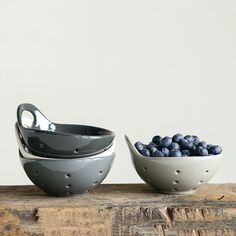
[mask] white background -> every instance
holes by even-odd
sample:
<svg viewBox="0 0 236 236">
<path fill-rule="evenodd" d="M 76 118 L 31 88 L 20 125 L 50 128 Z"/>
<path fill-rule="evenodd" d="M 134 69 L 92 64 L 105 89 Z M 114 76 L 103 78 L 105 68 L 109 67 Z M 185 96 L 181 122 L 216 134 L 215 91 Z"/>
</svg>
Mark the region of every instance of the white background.
<svg viewBox="0 0 236 236">
<path fill-rule="evenodd" d="M 14 133 L 14 123 L 16 119 L 16 108 L 19 103 L 30 102 L 38 106 L 50 120 L 62 123 L 71 123 L 88 124 L 105 127 L 114 130 L 117 135 L 116 159 L 105 183 L 118 183 L 141 182 L 132 165 L 129 153 L 122 135 L 127 134 L 132 138 L 147 142 L 154 134 L 169 135 L 179 132 L 186 134 L 197 134 L 208 142 L 223 145 L 225 158 L 211 182 L 236 182 L 236 149 L 236 109 L 235 105 L 236 97 L 235 89 L 236 83 L 236 1 L 209 0 L 191 1 L 121 0 L 117 1 L 93 0 L 87 1 L 29 0 L 13 1 L 0 0 L 0 145 L 1 149 L 0 184 L 30 184 L 20 164 Z"/>
</svg>

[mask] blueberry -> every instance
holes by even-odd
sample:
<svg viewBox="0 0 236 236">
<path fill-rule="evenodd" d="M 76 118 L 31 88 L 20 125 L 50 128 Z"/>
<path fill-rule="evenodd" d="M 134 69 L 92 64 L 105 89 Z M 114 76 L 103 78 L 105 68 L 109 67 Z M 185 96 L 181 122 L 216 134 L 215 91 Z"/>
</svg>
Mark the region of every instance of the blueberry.
<svg viewBox="0 0 236 236">
<path fill-rule="evenodd" d="M 180 150 L 180 145 L 178 143 L 174 142 L 173 143 L 172 142 L 168 148 L 170 150 Z"/>
<path fill-rule="evenodd" d="M 182 154 L 182 157 L 188 157 L 188 155 L 186 154 Z"/>
<path fill-rule="evenodd" d="M 200 139 L 196 136 L 194 136 L 196 135 L 192 136 L 194 140 L 193 141 L 194 145 L 198 145 L 200 143 Z"/>
<path fill-rule="evenodd" d="M 181 139 L 179 143 L 182 149 L 189 149 L 193 148 L 194 145 L 192 144 L 194 143 L 187 140 L 184 138 L 185 139 Z"/>
<path fill-rule="evenodd" d="M 183 138 L 184 139 L 181 139 L 179 143 L 180 145 L 183 149 L 186 148 L 186 147 L 188 143 L 188 141 L 187 140 Z"/>
<path fill-rule="evenodd" d="M 187 135 L 183 138 L 185 139 L 189 141 L 189 142 L 193 142 L 194 140 L 193 136 L 189 135 Z"/>
<path fill-rule="evenodd" d="M 189 149 L 193 149 L 194 147 L 194 146 L 193 142 L 188 142 L 187 148 Z"/>
<path fill-rule="evenodd" d="M 189 150 L 186 149 L 181 151 L 183 157 L 185 154 L 186 156 L 190 156 L 191 154 Z"/>
<path fill-rule="evenodd" d="M 156 146 L 158 150 L 160 150 L 161 152 L 162 146 L 160 144 Z"/>
<path fill-rule="evenodd" d="M 161 151 L 164 155 L 166 157 L 170 156 L 169 155 L 169 149 L 167 148 L 162 148 Z"/>
<path fill-rule="evenodd" d="M 165 137 L 161 140 L 160 145 L 163 149 L 164 148 L 166 147 L 167 148 L 172 142 L 172 138 L 171 138 L 167 136 Z"/>
<path fill-rule="evenodd" d="M 171 150 L 169 154 L 170 157 L 181 157 L 182 155 L 180 151 L 178 150 Z"/>
<path fill-rule="evenodd" d="M 155 146 L 157 145 L 153 142 L 151 142 L 147 145 L 154 146 Z"/>
<path fill-rule="evenodd" d="M 212 144 L 208 144 L 207 147 L 208 151 L 213 145 Z"/>
<path fill-rule="evenodd" d="M 189 148 L 190 154 L 190 156 L 194 156 L 198 154 L 196 154 L 196 150 L 197 146 L 195 145 L 194 145 L 193 146 L 190 150 Z"/>
<path fill-rule="evenodd" d="M 199 142 L 198 146 L 203 146 L 201 147 L 207 148 L 207 143 L 204 141 L 200 141 L 202 142 Z"/>
<path fill-rule="evenodd" d="M 157 145 L 159 145 L 161 141 L 162 138 L 159 136 L 157 135 L 152 138 L 152 142 L 156 144 Z"/>
<path fill-rule="evenodd" d="M 200 156 L 208 156 L 208 151 L 205 147 L 201 146 L 197 146 L 196 150 L 196 154 Z"/>
<path fill-rule="evenodd" d="M 151 144 L 150 142 L 147 146 L 146 144 L 146 149 L 150 150 L 151 148 L 155 147 L 156 149 L 156 144 L 155 144 L 151 142 Z"/>
<path fill-rule="evenodd" d="M 181 134 L 175 134 L 172 139 L 173 139 L 173 142 L 177 142 L 177 143 L 182 139 L 185 137 Z"/>
<path fill-rule="evenodd" d="M 153 153 L 152 154 L 153 157 L 164 157 L 164 153 L 158 150 Z"/>
<path fill-rule="evenodd" d="M 139 151 L 141 155 L 142 154 L 144 156 L 150 156 L 150 151 L 147 149 L 143 149 Z"/>
<path fill-rule="evenodd" d="M 209 148 L 209 153 L 215 155 L 220 154 L 222 152 L 222 148 L 221 147 L 217 145 L 213 145 L 213 146 Z"/>
<path fill-rule="evenodd" d="M 151 147 L 149 150 L 151 155 L 151 157 L 153 153 L 158 150 L 156 147 Z"/>
<path fill-rule="evenodd" d="M 136 142 L 134 146 L 135 146 L 138 151 L 140 151 L 144 149 L 144 144 L 143 143 L 138 141 L 139 142 Z"/>
</svg>

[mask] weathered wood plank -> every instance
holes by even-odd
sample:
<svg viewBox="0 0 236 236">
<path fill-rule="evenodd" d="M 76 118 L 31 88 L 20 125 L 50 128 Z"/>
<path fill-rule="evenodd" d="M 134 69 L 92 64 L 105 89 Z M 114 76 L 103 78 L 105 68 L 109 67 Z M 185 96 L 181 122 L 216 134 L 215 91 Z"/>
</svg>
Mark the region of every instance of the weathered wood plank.
<svg viewBox="0 0 236 236">
<path fill-rule="evenodd" d="M 151 188 L 144 184 L 131 184 L 127 185 L 101 185 L 87 194 L 65 198 L 50 197 L 34 186 L 0 186 L 0 235 L 33 235 L 37 236 L 48 235 L 102 235 L 122 235 L 126 236 L 153 235 L 167 236 L 182 235 L 187 236 L 236 235 L 236 184 L 210 184 L 203 186 L 192 195 L 167 195 L 155 193 Z"/>
</svg>

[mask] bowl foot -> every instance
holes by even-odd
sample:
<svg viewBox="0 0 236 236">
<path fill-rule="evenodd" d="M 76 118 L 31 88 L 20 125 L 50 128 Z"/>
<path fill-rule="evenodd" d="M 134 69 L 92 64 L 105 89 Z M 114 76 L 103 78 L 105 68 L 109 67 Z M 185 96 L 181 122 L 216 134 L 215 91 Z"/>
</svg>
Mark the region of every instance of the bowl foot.
<svg viewBox="0 0 236 236">
<path fill-rule="evenodd" d="M 192 194 L 197 190 L 182 191 L 161 191 L 155 190 L 159 193 L 173 195 L 188 195 Z"/>
</svg>

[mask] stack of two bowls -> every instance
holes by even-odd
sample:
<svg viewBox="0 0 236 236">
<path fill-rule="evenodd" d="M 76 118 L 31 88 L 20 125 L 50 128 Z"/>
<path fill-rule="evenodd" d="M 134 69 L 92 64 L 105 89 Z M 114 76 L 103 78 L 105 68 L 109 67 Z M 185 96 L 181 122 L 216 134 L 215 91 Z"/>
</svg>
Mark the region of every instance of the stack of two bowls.
<svg viewBox="0 0 236 236">
<path fill-rule="evenodd" d="M 115 134 L 111 131 L 106 129 L 90 126 L 62 124 L 57 124 L 50 121 L 32 104 L 20 104 L 17 110 L 17 121 L 15 128 L 19 149 L 19 154 L 22 165 L 27 175 L 32 182 L 41 189 L 51 195 L 58 196 L 65 196 L 73 194 L 81 194 L 88 191 L 102 182 L 107 175 L 111 167 L 115 155 L 114 151 L 115 147 Z M 27 111 L 32 117 L 31 123 L 24 115 Z"/>
</svg>

